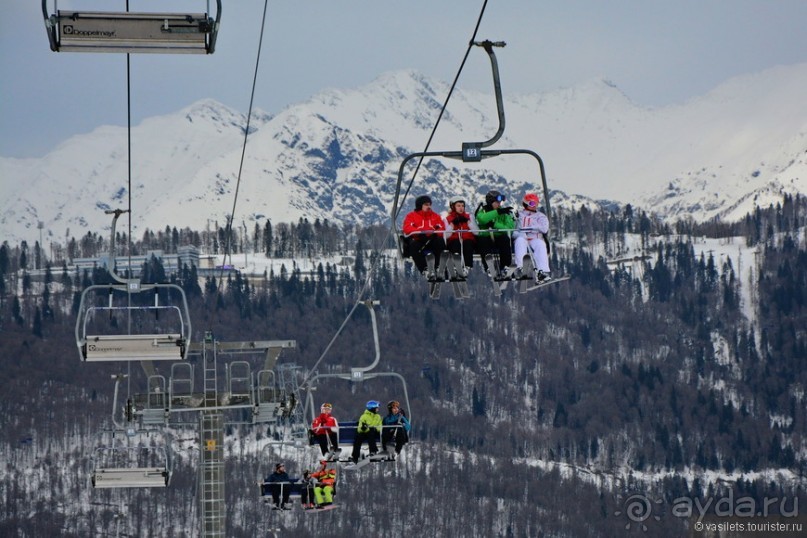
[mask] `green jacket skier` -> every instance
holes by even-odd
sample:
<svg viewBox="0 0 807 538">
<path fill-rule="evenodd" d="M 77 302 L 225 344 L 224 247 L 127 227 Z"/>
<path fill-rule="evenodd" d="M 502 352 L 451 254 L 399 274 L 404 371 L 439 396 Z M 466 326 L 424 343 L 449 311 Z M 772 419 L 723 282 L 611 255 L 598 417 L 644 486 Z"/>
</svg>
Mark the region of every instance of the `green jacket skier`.
<svg viewBox="0 0 807 538">
<path fill-rule="evenodd" d="M 361 452 L 361 447 L 366 440 L 369 448 L 369 455 L 372 456 L 378 452 L 377 442 L 382 428 L 382 417 L 378 414 L 379 402 L 372 400 L 367 402 L 366 409 L 358 420 L 357 431 L 354 443 L 352 455 L 352 459 L 354 463 L 358 462 Z"/>
<path fill-rule="evenodd" d="M 502 204 L 507 198 L 499 192 L 492 189 L 485 197 L 485 204 L 478 207 L 475 213 L 475 217 L 478 225 L 479 231 L 477 235 L 477 249 L 483 256 L 483 264 L 487 272 L 490 270 L 484 257 L 498 254 L 499 260 L 498 273 L 507 274 L 508 267 L 512 264 L 512 251 L 511 234 L 516 228 L 516 223 L 512 207 L 502 207 Z"/>
</svg>

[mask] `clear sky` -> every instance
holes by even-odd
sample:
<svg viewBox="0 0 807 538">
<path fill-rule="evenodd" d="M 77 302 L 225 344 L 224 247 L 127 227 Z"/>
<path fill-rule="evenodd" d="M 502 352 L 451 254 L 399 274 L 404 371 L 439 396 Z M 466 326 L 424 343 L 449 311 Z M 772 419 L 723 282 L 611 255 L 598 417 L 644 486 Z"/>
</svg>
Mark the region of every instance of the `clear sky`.
<svg viewBox="0 0 807 538">
<path fill-rule="evenodd" d="M 497 51 L 504 94 L 521 94 L 567 87 L 596 77 L 610 80 L 638 105 L 656 107 L 679 103 L 705 93 L 730 77 L 772 67 L 807 62 L 807 0 L 562 0 L 489 0 L 477 38 L 507 41 L 507 48 Z M 386 71 L 410 68 L 450 83 L 458 69 L 484 0 L 269 0 L 254 106 L 272 114 L 325 88 L 351 88 L 364 85 Z M 127 125 L 126 54 L 53 53 L 49 49 L 39 0 L 4 0 L 0 28 L 0 157 L 42 156 L 67 138 L 105 124 Z M 174 112 L 202 98 L 211 97 L 245 114 L 248 109 L 264 4 L 264 0 L 223 0 L 222 24 L 215 55 L 131 55 L 131 112 L 134 125 L 146 117 Z M 492 89 L 486 54 L 472 54 L 459 86 L 480 91 Z M 129 0 L 130 11 L 205 11 L 207 0 Z M 59 10 L 125 10 L 126 0 L 57 0 Z"/>
</svg>

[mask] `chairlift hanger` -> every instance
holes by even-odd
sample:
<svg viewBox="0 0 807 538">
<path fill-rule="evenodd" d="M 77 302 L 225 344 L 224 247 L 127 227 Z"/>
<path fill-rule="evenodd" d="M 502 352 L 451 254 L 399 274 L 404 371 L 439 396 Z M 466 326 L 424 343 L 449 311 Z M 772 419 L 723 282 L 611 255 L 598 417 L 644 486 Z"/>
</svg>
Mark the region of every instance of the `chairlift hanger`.
<svg viewBox="0 0 807 538">
<path fill-rule="evenodd" d="M 221 0 L 216 0 L 217 9 L 215 19 L 210 16 L 208 0 L 206 13 L 143 13 L 127 12 L 67 11 L 57 10 L 54 0 L 54 13 L 49 15 L 48 0 L 42 0 L 42 10 L 51 50 L 55 52 L 102 52 L 125 53 L 183 53 L 210 54 L 214 53 L 221 15 Z"/>
</svg>

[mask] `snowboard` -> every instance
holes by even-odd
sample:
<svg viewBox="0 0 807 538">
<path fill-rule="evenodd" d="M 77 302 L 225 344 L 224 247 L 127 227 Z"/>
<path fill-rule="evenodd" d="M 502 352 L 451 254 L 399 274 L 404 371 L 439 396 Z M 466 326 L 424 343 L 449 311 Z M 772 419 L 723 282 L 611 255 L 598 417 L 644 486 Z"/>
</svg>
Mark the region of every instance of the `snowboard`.
<svg viewBox="0 0 807 538">
<path fill-rule="evenodd" d="M 554 277 L 540 282 L 536 282 L 533 280 L 527 281 L 528 285 L 526 291 L 531 291 L 547 286 L 557 283 L 566 281 L 570 279 L 570 276 L 564 276 L 562 277 L 554 278 Z"/>
<path fill-rule="evenodd" d="M 320 508 L 306 509 L 303 511 L 310 514 L 311 513 L 320 513 L 325 512 L 336 509 L 340 506 L 339 505 L 333 504 L 326 506 Z"/>
</svg>

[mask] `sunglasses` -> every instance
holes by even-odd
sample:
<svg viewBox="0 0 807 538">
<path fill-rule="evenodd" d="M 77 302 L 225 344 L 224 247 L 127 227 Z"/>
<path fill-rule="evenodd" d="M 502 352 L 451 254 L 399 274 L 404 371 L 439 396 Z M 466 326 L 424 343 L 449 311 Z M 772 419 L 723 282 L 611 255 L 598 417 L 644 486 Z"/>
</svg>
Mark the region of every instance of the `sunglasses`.
<svg viewBox="0 0 807 538">
<path fill-rule="evenodd" d="M 495 201 L 502 202 L 506 200 L 506 196 L 500 194 L 495 197 Z"/>
<path fill-rule="evenodd" d="M 531 200 L 526 204 L 530 207 L 534 207 L 537 206 L 537 202 L 532 200 Z"/>
</svg>

